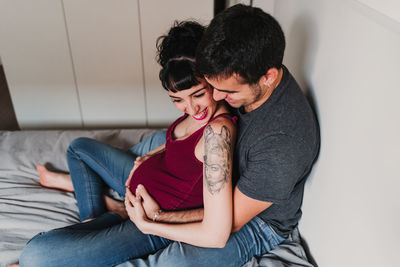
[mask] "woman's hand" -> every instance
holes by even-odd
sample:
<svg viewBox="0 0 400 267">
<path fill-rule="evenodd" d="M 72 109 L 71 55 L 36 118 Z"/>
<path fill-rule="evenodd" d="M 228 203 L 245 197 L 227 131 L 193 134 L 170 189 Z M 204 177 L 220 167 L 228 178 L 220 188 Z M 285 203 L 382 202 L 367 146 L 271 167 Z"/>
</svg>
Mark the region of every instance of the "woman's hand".
<svg viewBox="0 0 400 267">
<path fill-rule="evenodd" d="M 148 192 L 144 186 L 139 184 L 136 190 L 136 196 L 141 198 L 142 200 L 142 205 L 144 209 L 148 219 L 153 220 L 156 213 L 160 211 L 160 207 L 159 205 Z"/>
<path fill-rule="evenodd" d="M 134 172 L 140 164 L 152 156 L 149 154 L 145 154 L 147 155 L 141 156 L 136 157 L 135 161 L 134 162 L 134 166 L 131 171 L 127 180 L 126 181 L 125 186 L 129 187 L 130 183 L 130 181 Z"/>
<path fill-rule="evenodd" d="M 135 165 L 139 166 L 140 164 L 152 156 L 151 154 L 144 154 L 146 155 L 136 157 L 135 161 Z"/>
<path fill-rule="evenodd" d="M 142 203 L 141 198 L 138 196 L 135 197 L 127 187 L 126 191 L 125 200 L 125 207 L 129 217 L 132 222 L 144 233 L 146 233 L 146 225 L 147 225 L 149 221 L 144 210 Z"/>
</svg>

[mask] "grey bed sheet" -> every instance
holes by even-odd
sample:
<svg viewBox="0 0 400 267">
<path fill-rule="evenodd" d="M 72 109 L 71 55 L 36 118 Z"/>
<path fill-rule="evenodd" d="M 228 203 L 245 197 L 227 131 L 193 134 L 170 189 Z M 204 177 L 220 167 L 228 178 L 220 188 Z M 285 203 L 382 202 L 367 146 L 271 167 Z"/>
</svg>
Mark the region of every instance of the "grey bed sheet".
<svg viewBox="0 0 400 267">
<path fill-rule="evenodd" d="M 55 170 L 67 172 L 67 165 L 65 155 L 68 145 L 73 139 L 83 136 L 93 138 L 122 149 L 127 149 L 155 131 L 150 129 L 122 129 L 118 130 L 90 130 L 30 131 L 0 131 L 0 267 L 4 267 L 8 264 L 17 262 L 20 254 L 27 241 L 37 233 L 79 222 L 78 211 L 73 193 L 69 193 L 41 187 L 35 167 L 37 163 L 43 164 Z M 286 266 L 314 266 L 308 262 L 304 249 L 300 243 L 299 231 L 295 231 L 292 236 L 276 249 L 262 257 L 252 259 L 244 267 L 259 266 L 281 267 Z"/>
</svg>

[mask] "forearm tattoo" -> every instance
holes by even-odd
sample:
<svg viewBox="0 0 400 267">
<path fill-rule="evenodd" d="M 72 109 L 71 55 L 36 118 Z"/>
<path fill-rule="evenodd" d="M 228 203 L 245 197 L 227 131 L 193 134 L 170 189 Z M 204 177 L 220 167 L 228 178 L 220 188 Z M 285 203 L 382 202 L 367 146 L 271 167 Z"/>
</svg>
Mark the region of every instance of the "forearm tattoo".
<svg viewBox="0 0 400 267">
<path fill-rule="evenodd" d="M 231 135 L 227 127 L 223 126 L 220 133 L 215 132 L 209 124 L 204 130 L 205 144 L 204 168 L 205 180 L 208 190 L 212 194 L 220 192 L 223 187 L 227 183 L 231 168 L 231 161 L 230 157 L 231 145 Z"/>
</svg>

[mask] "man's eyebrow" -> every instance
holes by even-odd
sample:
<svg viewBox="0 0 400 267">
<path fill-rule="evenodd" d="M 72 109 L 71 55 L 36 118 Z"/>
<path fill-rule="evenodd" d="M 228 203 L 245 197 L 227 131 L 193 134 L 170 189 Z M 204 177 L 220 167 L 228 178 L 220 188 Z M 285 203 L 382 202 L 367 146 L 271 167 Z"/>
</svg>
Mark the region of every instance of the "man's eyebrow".
<svg viewBox="0 0 400 267">
<path fill-rule="evenodd" d="M 197 90 L 191 94 L 189 95 L 191 96 L 195 94 L 204 89 L 206 89 L 206 87 L 203 87 Z M 171 98 L 178 98 L 179 100 L 180 97 L 169 95 Z"/>
<path fill-rule="evenodd" d="M 221 92 L 228 93 L 236 93 L 237 91 L 232 90 L 220 89 L 213 87 L 213 89 L 214 89 Z"/>
</svg>

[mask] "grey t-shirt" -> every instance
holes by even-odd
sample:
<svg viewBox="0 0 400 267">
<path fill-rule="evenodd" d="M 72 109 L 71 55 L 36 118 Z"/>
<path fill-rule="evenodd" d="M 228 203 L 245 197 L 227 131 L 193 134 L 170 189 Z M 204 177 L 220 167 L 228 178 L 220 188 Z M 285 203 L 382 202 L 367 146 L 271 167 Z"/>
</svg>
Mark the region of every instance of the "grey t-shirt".
<svg viewBox="0 0 400 267">
<path fill-rule="evenodd" d="M 319 150 L 319 129 L 314 114 L 300 88 L 285 66 L 283 67 L 284 73 L 281 81 L 268 100 L 261 106 L 255 110 L 245 114 L 237 110 L 237 114 L 239 118 L 239 127 L 235 153 L 235 161 L 234 180 L 242 193 L 251 198 L 263 201 L 273 202 L 273 205 L 258 215 L 262 219 L 270 224 L 279 235 L 286 238 L 291 231 L 296 227 L 301 216 L 301 207 L 304 189 L 304 184 Z"/>
</svg>

